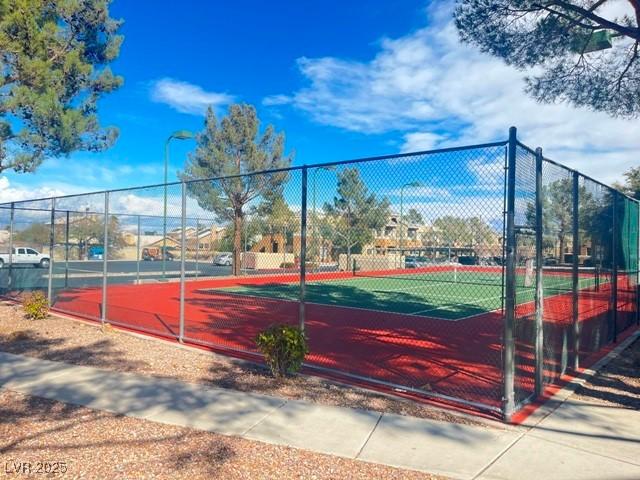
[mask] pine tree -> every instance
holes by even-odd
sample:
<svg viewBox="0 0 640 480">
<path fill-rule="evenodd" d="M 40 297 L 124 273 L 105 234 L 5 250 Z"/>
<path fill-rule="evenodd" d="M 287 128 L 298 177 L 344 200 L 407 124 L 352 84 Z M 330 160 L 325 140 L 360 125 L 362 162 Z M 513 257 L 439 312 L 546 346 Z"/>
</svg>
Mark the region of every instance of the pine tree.
<svg viewBox="0 0 640 480">
<path fill-rule="evenodd" d="M 97 117 L 97 102 L 104 94 L 114 91 L 122 84 L 122 78 L 114 75 L 106 65 L 117 57 L 123 37 L 116 34 L 121 22 L 109 17 L 109 0 L 0 0 L 0 53 L 3 75 L 0 80 L 0 172 L 11 169 L 20 172 L 33 172 L 47 156 L 66 155 L 77 150 L 99 151 L 111 146 L 117 137 L 116 128 L 102 128 Z"/>
<path fill-rule="evenodd" d="M 266 174 L 246 175 L 247 173 L 287 167 L 291 164 L 292 155 L 286 156 L 284 152 L 284 134 L 275 132 L 274 127 L 270 125 L 259 135 L 259 121 L 254 106 L 234 104 L 229 107 L 228 113 L 219 123 L 211 107 L 207 111 L 204 130 L 197 136 L 197 147 L 194 153 L 190 155 L 184 170 L 179 176 L 185 181 L 220 177 L 233 177 L 212 181 L 194 182 L 187 185 L 189 195 L 196 199 L 201 208 L 215 213 L 220 220 L 232 222 L 233 230 L 233 275 L 239 275 L 241 266 L 242 238 L 243 225 L 247 211 L 246 206 L 252 202 L 281 188 L 288 178 L 287 172 L 278 172 Z"/>
</svg>

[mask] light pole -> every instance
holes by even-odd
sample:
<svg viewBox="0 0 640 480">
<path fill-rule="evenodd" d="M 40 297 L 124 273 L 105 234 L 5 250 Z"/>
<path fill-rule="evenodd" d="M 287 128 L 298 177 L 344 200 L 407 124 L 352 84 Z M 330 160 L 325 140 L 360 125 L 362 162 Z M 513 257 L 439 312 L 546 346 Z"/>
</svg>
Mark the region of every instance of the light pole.
<svg viewBox="0 0 640 480">
<path fill-rule="evenodd" d="M 317 221 L 316 202 L 316 188 L 317 174 L 319 170 L 332 171 L 337 168 L 334 166 L 322 166 L 324 167 L 315 168 L 313 172 L 312 187 L 312 203 L 313 215 L 312 236 L 312 240 L 314 248 L 314 252 L 317 256 L 321 257 L 320 250 L 317 244 L 317 227 L 318 219 Z M 314 272 L 317 271 L 317 266 L 314 260 Z"/>
<path fill-rule="evenodd" d="M 164 184 L 163 207 L 163 242 L 161 255 L 162 257 L 162 279 L 164 280 L 166 276 L 166 246 L 167 224 L 167 192 L 168 174 L 169 152 L 170 142 L 172 139 L 185 140 L 194 138 L 194 134 L 190 131 L 186 130 L 179 130 L 172 133 L 167 139 L 165 143 L 164 166 Z"/>
<path fill-rule="evenodd" d="M 404 188 L 408 187 L 413 188 L 421 187 L 424 185 L 418 181 L 414 181 L 405 184 L 401 187 L 400 192 L 400 219 L 399 223 L 400 233 L 400 240 L 399 244 L 400 252 L 400 256 L 402 256 L 403 242 L 404 238 L 403 225 L 404 221 L 403 220 L 403 204 Z"/>
</svg>

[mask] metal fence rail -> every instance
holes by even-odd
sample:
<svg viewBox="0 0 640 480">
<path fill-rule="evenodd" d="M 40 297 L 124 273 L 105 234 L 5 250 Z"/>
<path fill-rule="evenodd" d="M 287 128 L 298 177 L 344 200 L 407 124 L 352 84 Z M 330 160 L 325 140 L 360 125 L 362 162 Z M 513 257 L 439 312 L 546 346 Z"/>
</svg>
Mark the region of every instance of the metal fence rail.
<svg viewBox="0 0 640 480">
<path fill-rule="evenodd" d="M 578 369 L 590 365 L 602 349 L 638 323 L 638 202 L 588 177 L 552 161 L 518 141 L 513 127 L 507 141 L 423 152 L 326 163 L 199 180 L 0 204 L 0 289 L 4 296 L 19 299 L 32 290 L 45 291 L 54 310 L 155 335 L 203 345 L 234 355 L 259 359 L 253 338 L 273 322 L 300 325 L 311 344 L 305 367 L 324 376 L 486 411 L 509 419 L 517 410 Z"/>
</svg>

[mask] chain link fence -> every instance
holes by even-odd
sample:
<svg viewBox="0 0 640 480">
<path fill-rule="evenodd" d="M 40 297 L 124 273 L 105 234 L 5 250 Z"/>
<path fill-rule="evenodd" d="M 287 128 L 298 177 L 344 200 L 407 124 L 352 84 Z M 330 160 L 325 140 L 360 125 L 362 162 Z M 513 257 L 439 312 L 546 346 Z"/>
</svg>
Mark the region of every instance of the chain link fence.
<svg viewBox="0 0 640 480">
<path fill-rule="evenodd" d="M 208 347 L 227 354 L 261 360 L 253 339 L 273 322 L 298 325 L 305 330 L 311 348 L 304 367 L 311 373 L 360 385 L 456 405 L 510 418 L 518 409 L 578 369 L 592 364 L 605 347 L 638 324 L 638 202 L 552 161 L 518 142 L 513 128 L 508 141 L 480 145 L 325 164 L 79 195 L 0 204 L 0 287 L 4 296 L 19 300 L 33 290 L 45 291 L 54 310 L 96 321 Z"/>
</svg>

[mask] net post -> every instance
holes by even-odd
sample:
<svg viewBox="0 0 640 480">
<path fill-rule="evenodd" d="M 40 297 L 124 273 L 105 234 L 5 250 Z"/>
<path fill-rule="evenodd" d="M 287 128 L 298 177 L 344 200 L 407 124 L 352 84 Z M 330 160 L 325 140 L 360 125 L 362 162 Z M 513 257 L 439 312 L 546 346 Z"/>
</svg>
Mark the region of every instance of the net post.
<svg viewBox="0 0 640 480">
<path fill-rule="evenodd" d="M 515 227 L 515 202 L 516 164 L 517 132 L 516 127 L 510 127 L 509 132 L 507 166 L 506 232 L 505 309 L 503 333 L 503 414 L 505 421 L 510 421 L 511 417 L 515 410 L 515 399 L 514 384 L 515 362 L 514 327 L 515 319 L 515 283 L 516 279 L 515 264 L 515 250 L 516 246 Z"/>
<path fill-rule="evenodd" d="M 185 317 L 184 313 L 185 307 L 185 274 L 186 240 L 186 183 L 181 181 L 181 248 L 180 275 L 179 320 L 179 337 L 178 339 L 180 343 L 184 343 L 184 327 Z"/>
<path fill-rule="evenodd" d="M 107 319 L 107 295 L 108 263 L 108 234 L 109 212 L 109 191 L 105 192 L 104 215 L 103 249 L 103 266 L 102 289 L 102 301 L 101 322 L 103 327 Z"/>
<path fill-rule="evenodd" d="M 49 250 L 48 280 L 47 289 L 47 294 L 48 304 L 50 308 L 52 305 L 53 279 L 53 260 L 55 237 L 55 198 L 51 198 L 51 223 L 50 227 Z"/>
<path fill-rule="evenodd" d="M 535 276 L 536 280 L 535 301 L 535 392 L 536 397 L 542 395 L 544 388 L 544 316 L 543 310 L 544 306 L 543 281 L 543 257 L 542 253 L 543 245 L 543 197 L 542 184 L 543 154 L 541 148 L 536 148 L 536 185 L 535 200 L 536 204 L 535 209 L 536 213 L 535 242 L 535 261 L 536 269 Z"/>
<path fill-rule="evenodd" d="M 572 333 L 573 343 L 572 347 L 573 355 L 573 369 L 577 371 L 580 365 L 579 350 L 580 352 L 580 335 L 579 312 L 579 304 L 578 300 L 579 290 L 579 252 L 580 248 L 579 227 L 579 175 L 577 171 L 573 171 L 573 180 L 572 197 L 573 202 L 572 209 L 572 236 L 573 240 L 572 271 Z"/>
<path fill-rule="evenodd" d="M 612 303 L 613 313 L 612 317 L 613 319 L 612 323 L 613 331 L 613 342 L 616 343 L 618 334 L 617 327 L 618 303 L 618 261 L 617 257 L 618 239 L 618 196 L 617 191 L 611 190 L 613 198 L 613 208 L 612 231 Z"/>
<path fill-rule="evenodd" d="M 303 333 L 305 330 L 305 317 L 306 313 L 305 308 L 306 284 L 306 267 L 307 233 L 307 195 L 308 169 L 306 165 L 302 168 L 301 206 L 301 231 L 300 254 L 300 282 L 299 305 L 299 328 Z"/>
<path fill-rule="evenodd" d="M 69 236 L 70 224 L 69 226 L 70 218 L 70 214 L 69 210 L 66 211 L 65 240 L 65 288 L 68 288 L 68 279 L 69 269 L 68 265 L 69 259 Z"/>
<path fill-rule="evenodd" d="M 140 257 L 141 251 L 140 253 L 141 239 L 141 219 L 140 215 L 137 215 L 137 229 L 136 252 L 136 284 L 140 284 Z"/>
</svg>

